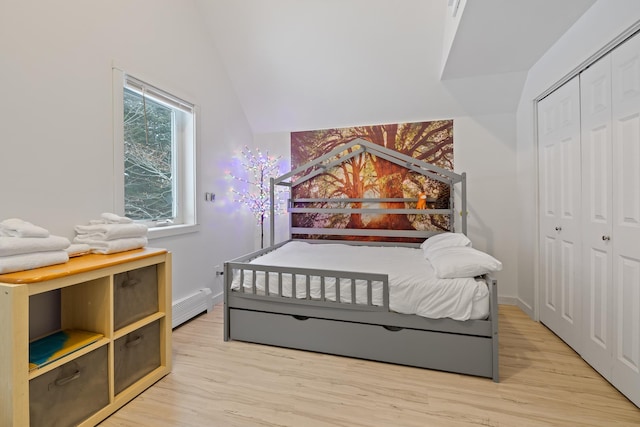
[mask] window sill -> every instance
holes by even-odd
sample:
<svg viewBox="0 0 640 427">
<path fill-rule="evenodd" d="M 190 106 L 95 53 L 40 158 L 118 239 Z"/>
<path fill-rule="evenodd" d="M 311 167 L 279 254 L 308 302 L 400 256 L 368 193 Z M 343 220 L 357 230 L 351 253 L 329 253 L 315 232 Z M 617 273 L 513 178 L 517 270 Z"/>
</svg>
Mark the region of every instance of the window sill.
<svg viewBox="0 0 640 427">
<path fill-rule="evenodd" d="M 199 224 L 183 224 L 179 225 L 163 226 L 161 227 L 149 228 L 147 236 L 149 240 L 160 238 L 187 234 L 191 233 L 198 232 L 200 228 Z"/>
</svg>

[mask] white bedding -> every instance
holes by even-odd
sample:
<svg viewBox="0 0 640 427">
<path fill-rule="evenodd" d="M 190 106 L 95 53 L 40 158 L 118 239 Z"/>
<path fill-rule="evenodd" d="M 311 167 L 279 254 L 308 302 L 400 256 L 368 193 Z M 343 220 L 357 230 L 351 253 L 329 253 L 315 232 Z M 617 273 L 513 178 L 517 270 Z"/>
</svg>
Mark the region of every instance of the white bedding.
<svg viewBox="0 0 640 427">
<path fill-rule="evenodd" d="M 390 299 L 389 306 L 395 313 L 414 314 L 430 318 L 450 318 L 456 320 L 483 319 L 487 317 L 489 312 L 489 293 L 486 283 L 482 280 L 473 278 L 438 279 L 430 262 L 425 259 L 423 251 L 418 248 L 363 246 L 357 246 L 342 244 L 312 244 L 304 242 L 290 242 L 275 250 L 255 259 L 250 263 L 263 265 L 388 274 L 389 278 Z M 340 299 L 344 302 L 351 302 L 350 280 L 341 280 Z M 296 276 L 296 298 L 306 298 L 304 276 Z M 366 285 L 358 282 L 356 286 L 356 300 L 358 304 L 366 303 Z M 282 295 L 290 297 L 292 293 L 291 275 L 283 274 Z M 374 305 L 382 305 L 381 283 L 374 284 L 372 301 Z M 335 301 L 335 280 L 327 279 L 325 295 L 328 299 Z M 264 274 L 256 274 L 256 291 L 265 294 Z M 320 298 L 319 279 L 315 278 L 311 284 L 311 298 Z M 269 293 L 275 295 L 277 291 L 277 274 L 271 273 L 269 283 Z M 248 292 L 252 287 L 252 273 L 245 270 L 244 287 Z M 239 270 L 234 276 L 231 289 L 238 290 L 240 286 Z"/>
</svg>

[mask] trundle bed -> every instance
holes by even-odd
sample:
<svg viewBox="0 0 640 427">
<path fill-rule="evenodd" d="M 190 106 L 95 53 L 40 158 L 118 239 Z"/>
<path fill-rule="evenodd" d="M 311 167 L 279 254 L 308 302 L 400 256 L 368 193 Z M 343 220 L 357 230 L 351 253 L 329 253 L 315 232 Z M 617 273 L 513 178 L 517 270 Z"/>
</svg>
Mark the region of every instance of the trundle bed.
<svg viewBox="0 0 640 427">
<path fill-rule="evenodd" d="M 447 207 L 436 209 L 415 209 L 416 199 L 340 199 L 353 207 L 336 208 L 325 200 L 289 200 L 289 213 L 381 213 L 397 215 L 448 215 L 452 229 L 457 211 L 453 205 L 454 186 L 460 186 L 461 212 L 466 213 L 466 175 L 452 172 L 363 140 L 356 140 L 280 177 L 271 179 L 270 247 L 227 261 L 224 266 L 224 339 L 258 343 L 492 378 L 498 383 L 498 326 L 497 281 L 488 274 L 458 279 L 441 279 L 433 274 L 435 269 L 424 256 L 420 241 L 440 233 L 434 231 L 369 229 L 299 228 L 290 226 L 290 240 L 274 244 L 274 210 L 275 186 L 282 185 L 292 188 L 355 156 L 364 154 L 376 156 L 446 184 L 450 189 Z M 343 240 L 345 236 L 382 237 L 389 239 L 420 239 L 414 243 L 388 241 L 384 242 Z M 405 208 L 384 209 L 383 204 L 390 201 L 404 203 Z M 324 239 L 296 239 L 292 236 L 321 235 Z M 301 204 L 322 201 L 322 207 L 305 208 Z M 461 215 L 461 235 L 466 234 L 466 215 Z M 379 208 L 361 207 L 377 203 Z"/>
</svg>

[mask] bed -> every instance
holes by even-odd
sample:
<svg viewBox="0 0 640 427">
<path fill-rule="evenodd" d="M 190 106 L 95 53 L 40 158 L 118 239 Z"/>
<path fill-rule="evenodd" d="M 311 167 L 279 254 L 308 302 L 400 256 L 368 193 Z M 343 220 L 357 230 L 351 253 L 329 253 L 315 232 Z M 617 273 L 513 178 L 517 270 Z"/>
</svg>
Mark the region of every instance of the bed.
<svg viewBox="0 0 640 427">
<path fill-rule="evenodd" d="M 425 259 L 428 238 L 436 239 L 440 232 L 431 230 L 347 229 L 297 227 L 290 217 L 289 239 L 274 243 L 274 205 L 276 185 L 293 188 L 356 156 L 372 155 L 444 184 L 449 188 L 447 204 L 424 209 L 415 209 L 416 199 L 394 199 L 394 208 L 388 208 L 390 200 L 364 198 L 341 200 L 339 207 L 327 200 L 291 199 L 288 204 L 289 215 L 304 213 L 376 214 L 382 212 L 394 215 L 449 215 L 450 232 L 454 232 L 455 216 L 466 212 L 466 177 L 363 140 L 356 140 L 279 177 L 271 179 L 270 246 L 224 263 L 224 339 L 278 346 L 491 378 L 498 383 L 498 336 L 497 281 L 489 274 L 473 274 L 469 277 L 440 279 L 434 271 L 438 266 L 436 258 Z M 460 216 L 460 237 L 466 234 L 466 214 Z M 458 186 L 461 209 L 454 208 L 454 192 Z M 371 237 L 387 241 L 369 241 Z"/>
</svg>

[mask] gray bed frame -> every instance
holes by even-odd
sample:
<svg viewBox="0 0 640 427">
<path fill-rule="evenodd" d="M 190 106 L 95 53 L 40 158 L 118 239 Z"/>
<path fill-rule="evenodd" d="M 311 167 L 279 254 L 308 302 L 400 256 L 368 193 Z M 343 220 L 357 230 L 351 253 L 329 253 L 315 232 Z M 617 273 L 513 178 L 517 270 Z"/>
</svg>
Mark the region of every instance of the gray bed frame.
<svg viewBox="0 0 640 427">
<path fill-rule="evenodd" d="M 454 185 L 461 184 L 462 232 L 466 234 L 466 177 L 368 142 L 358 139 L 280 177 L 271 179 L 270 246 L 227 262 L 224 266 L 224 341 L 237 340 L 438 370 L 491 378 L 498 383 L 498 323 L 497 282 L 493 277 L 483 276 L 490 290 L 490 312 L 487 319 L 460 321 L 449 319 L 431 319 L 420 316 L 396 313 L 389 309 L 389 282 L 386 274 L 269 266 L 249 263 L 254 259 L 276 249 L 289 241 L 294 234 L 333 236 L 347 235 L 427 238 L 437 232 L 411 230 L 374 230 L 290 228 L 290 239 L 284 242 L 274 243 L 274 201 L 276 184 L 293 187 L 350 158 L 365 152 L 398 164 L 450 186 L 450 201 L 447 209 L 431 209 L 315 208 L 294 207 L 296 203 L 320 201 L 316 199 L 289 200 L 289 214 L 317 212 L 348 213 L 434 214 L 449 215 L 452 228 L 456 212 L 453 201 Z M 351 286 L 353 297 L 356 281 L 367 284 L 367 302 L 362 304 L 351 301 L 340 301 L 339 294 L 335 301 L 325 298 L 324 283 L 327 278 L 340 284 L 337 288 Z M 318 299 L 289 298 L 283 295 L 283 277 L 291 280 L 294 294 L 297 286 L 306 287 L 308 296 L 312 278 L 319 278 L 322 296 Z M 418 247 L 419 243 L 360 242 L 326 239 L 307 239 L 309 243 L 337 243 L 376 246 L 401 246 Z M 418 199 L 340 199 L 341 202 L 359 201 L 369 203 L 395 201 L 410 204 Z M 371 305 L 373 288 L 382 286 L 383 306 Z M 235 275 L 254 284 L 249 288 L 242 286 L 235 292 L 231 287 Z M 266 292 L 256 291 L 256 275 L 266 273 Z"/>
</svg>

